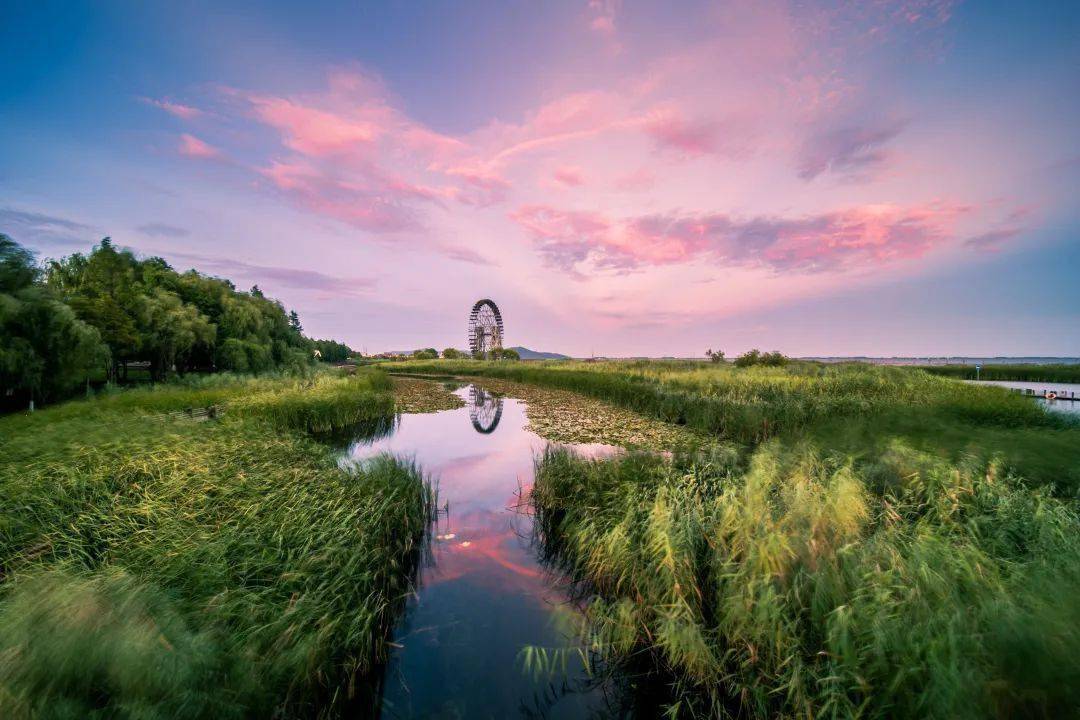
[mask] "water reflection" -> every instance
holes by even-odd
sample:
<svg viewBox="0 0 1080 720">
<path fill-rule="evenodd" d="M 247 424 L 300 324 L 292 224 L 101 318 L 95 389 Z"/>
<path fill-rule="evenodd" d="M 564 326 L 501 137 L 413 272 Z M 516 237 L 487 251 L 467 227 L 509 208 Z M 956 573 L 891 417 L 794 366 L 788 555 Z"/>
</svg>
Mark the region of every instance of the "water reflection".
<svg viewBox="0 0 1080 720">
<path fill-rule="evenodd" d="M 469 413 L 472 424 L 476 431 L 483 434 L 490 434 L 497 428 L 503 411 L 503 398 L 477 386 L 469 386 Z"/>
<path fill-rule="evenodd" d="M 380 417 L 360 422 L 345 428 L 324 432 L 313 433 L 315 438 L 336 450 L 345 453 L 351 447 L 358 443 L 367 443 L 374 442 L 392 435 L 397 427 L 398 417 L 392 416 L 388 417 Z"/>
<path fill-rule="evenodd" d="M 520 656 L 524 647 L 567 648 L 577 644 L 571 623 L 559 622 L 560 615 L 577 611 L 564 580 L 538 559 L 527 496 L 533 482 L 533 458 L 547 443 L 526 429 L 525 403 L 469 386 L 454 391 L 466 402 L 463 408 L 435 413 L 402 416 L 388 435 L 356 442 L 346 450 L 346 462 L 359 462 L 383 451 L 412 457 L 438 482 L 441 511 L 433 536 L 430 561 L 421 568 L 419 585 L 394 633 L 395 650 L 387 663 L 382 689 L 382 716 L 392 718 L 497 718 L 531 716 L 570 718 L 607 716 L 610 703 L 600 684 L 586 673 L 580 657 L 571 657 L 559 678 L 538 678 L 525 674 Z M 608 445 L 579 445 L 579 452 L 599 456 L 616 451 Z"/>
</svg>

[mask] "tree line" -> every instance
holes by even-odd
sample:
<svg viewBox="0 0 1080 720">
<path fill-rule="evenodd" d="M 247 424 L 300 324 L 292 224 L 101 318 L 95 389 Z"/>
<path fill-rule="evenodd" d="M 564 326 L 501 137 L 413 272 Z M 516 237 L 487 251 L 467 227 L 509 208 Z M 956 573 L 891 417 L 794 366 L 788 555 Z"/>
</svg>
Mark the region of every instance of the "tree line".
<svg viewBox="0 0 1080 720">
<path fill-rule="evenodd" d="M 257 373 L 277 369 L 299 369 L 313 363 L 317 348 L 325 361 L 345 360 L 353 352 L 343 343 L 305 338 L 297 313 L 287 312 L 279 301 L 266 297 L 256 286 L 244 293 L 229 280 L 208 276 L 193 270 L 178 272 L 160 257 L 140 258 L 129 250 L 118 248 L 107 237 L 85 254 L 77 253 L 39 265 L 32 252 L 0 233 L 0 404 L 10 406 L 30 400 L 47 403 L 70 395 L 93 380 L 124 382 L 132 367 L 145 368 L 151 380 L 160 381 L 175 373 L 229 371 Z"/>
</svg>

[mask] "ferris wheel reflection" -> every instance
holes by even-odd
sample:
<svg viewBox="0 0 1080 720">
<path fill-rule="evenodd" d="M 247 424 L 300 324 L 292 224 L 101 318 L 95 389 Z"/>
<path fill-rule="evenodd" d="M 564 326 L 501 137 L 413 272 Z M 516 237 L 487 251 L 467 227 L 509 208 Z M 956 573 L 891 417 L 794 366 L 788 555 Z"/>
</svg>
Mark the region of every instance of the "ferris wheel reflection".
<svg viewBox="0 0 1080 720">
<path fill-rule="evenodd" d="M 473 427 L 478 433 L 487 434 L 493 433 L 499 423 L 503 408 L 503 399 L 475 385 L 470 387 L 469 414 Z"/>
</svg>

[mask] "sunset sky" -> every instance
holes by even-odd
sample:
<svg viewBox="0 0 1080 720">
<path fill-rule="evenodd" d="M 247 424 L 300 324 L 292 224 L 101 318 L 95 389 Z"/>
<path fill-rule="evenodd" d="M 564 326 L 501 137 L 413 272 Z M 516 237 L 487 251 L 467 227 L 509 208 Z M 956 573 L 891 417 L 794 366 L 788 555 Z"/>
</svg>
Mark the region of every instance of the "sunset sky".
<svg viewBox="0 0 1080 720">
<path fill-rule="evenodd" d="M 134 250 L 262 289 L 299 312 L 308 335 L 337 338 L 366 351 L 464 345 L 468 310 L 477 297 L 495 298 L 507 322 L 506 344 L 578 355 L 701 355 L 708 346 L 735 354 L 753 346 L 798 355 L 1080 355 L 1080 2 L 640 2 L 609 0 L 569 2 L 15 2 L 0 0 L 0 230 L 47 258 L 84 250 L 105 235 Z"/>
</svg>

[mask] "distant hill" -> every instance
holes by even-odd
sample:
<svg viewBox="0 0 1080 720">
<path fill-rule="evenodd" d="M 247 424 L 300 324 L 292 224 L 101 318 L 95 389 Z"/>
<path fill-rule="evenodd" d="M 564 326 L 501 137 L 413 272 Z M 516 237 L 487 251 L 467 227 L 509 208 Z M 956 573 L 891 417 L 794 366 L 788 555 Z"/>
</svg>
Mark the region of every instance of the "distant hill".
<svg viewBox="0 0 1080 720">
<path fill-rule="evenodd" d="M 558 359 L 569 359 L 569 356 L 557 353 L 536 351 L 520 346 L 508 348 L 517 352 L 522 360 L 535 360 Z"/>
</svg>

